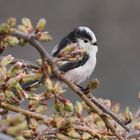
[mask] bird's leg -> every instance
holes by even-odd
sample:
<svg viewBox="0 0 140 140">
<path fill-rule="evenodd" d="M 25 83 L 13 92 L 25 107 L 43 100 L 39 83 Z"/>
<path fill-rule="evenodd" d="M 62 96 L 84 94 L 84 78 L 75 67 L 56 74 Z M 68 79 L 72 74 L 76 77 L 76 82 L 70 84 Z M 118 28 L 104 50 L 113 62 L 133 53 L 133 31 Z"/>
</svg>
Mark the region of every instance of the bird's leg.
<svg viewBox="0 0 140 140">
<path fill-rule="evenodd" d="M 78 85 L 77 85 L 86 96 L 89 92 L 89 88 L 88 87 L 84 88 L 82 86 Z"/>
<path fill-rule="evenodd" d="M 99 85 L 99 80 L 98 79 L 94 79 L 92 80 L 88 83 L 88 84 L 86 88 L 84 88 L 79 85 L 77 85 L 81 90 L 81 91 L 85 93 L 85 95 L 90 95 L 92 91 L 98 87 Z"/>
</svg>

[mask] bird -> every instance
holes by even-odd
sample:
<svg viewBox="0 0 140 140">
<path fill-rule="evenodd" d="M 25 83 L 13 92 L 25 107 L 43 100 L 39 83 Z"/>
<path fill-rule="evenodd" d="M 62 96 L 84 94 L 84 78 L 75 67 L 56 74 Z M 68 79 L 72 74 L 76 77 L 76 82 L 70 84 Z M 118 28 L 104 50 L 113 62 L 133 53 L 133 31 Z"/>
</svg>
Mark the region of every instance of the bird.
<svg viewBox="0 0 140 140">
<path fill-rule="evenodd" d="M 98 51 L 97 40 L 94 33 L 93 32 L 89 27 L 83 26 L 82 26 L 75 28 L 75 29 L 62 39 L 58 45 L 53 48 L 52 53 L 53 58 L 57 60 L 61 55 L 60 55 L 67 46 L 71 47 L 73 43 L 73 46 L 74 44 L 75 48 L 84 49 L 84 53 L 79 57 L 82 59 L 76 59 L 73 61 L 59 60 L 61 61 L 61 65 L 59 69 L 62 73 L 63 72 L 64 77 L 76 84 L 78 85 L 83 82 L 90 77 L 94 70 L 96 65 L 96 55 Z"/>
<path fill-rule="evenodd" d="M 56 60 L 58 66 L 60 71 L 62 72 L 63 76 L 80 87 L 81 87 L 80 84 L 90 77 L 94 70 L 96 65 L 96 55 L 98 51 L 97 39 L 96 39 L 95 35 L 92 30 L 88 27 L 84 26 L 80 26 L 76 28 L 75 28 L 62 39 L 59 44 L 54 47 L 51 54 L 54 60 Z M 80 50 L 84 50 L 84 53 L 80 53 L 79 56 L 81 58 L 76 58 L 71 60 L 61 59 L 62 57 L 66 59 L 66 55 L 71 55 L 68 53 L 72 53 Z M 69 51 L 66 54 L 64 52 L 67 48 L 70 50 L 74 45 L 74 51 Z M 56 81 L 58 81 L 58 79 L 54 76 L 50 76 Z M 75 57 L 75 55 L 72 56 Z M 66 85 L 64 84 L 63 84 L 61 85 Z M 33 83 L 32 81 L 31 84 Z M 24 87 L 26 87 L 25 85 Z"/>
</svg>

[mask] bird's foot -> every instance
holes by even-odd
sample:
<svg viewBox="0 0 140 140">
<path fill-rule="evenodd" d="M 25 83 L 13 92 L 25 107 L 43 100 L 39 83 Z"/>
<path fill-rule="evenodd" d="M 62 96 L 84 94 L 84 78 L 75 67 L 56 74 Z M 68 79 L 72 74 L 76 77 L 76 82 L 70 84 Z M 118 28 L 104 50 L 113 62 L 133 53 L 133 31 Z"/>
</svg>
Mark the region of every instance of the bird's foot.
<svg viewBox="0 0 140 140">
<path fill-rule="evenodd" d="M 88 88 L 84 88 L 81 86 L 77 85 L 80 89 L 85 95 L 89 94 L 89 88 L 87 87 Z"/>
<path fill-rule="evenodd" d="M 77 85 L 81 90 L 84 94 L 85 92 L 85 95 L 91 95 L 92 91 L 98 87 L 99 85 L 99 80 L 98 79 L 94 79 L 92 80 L 88 83 L 88 84 L 86 88 L 80 87 L 82 86 Z"/>
</svg>

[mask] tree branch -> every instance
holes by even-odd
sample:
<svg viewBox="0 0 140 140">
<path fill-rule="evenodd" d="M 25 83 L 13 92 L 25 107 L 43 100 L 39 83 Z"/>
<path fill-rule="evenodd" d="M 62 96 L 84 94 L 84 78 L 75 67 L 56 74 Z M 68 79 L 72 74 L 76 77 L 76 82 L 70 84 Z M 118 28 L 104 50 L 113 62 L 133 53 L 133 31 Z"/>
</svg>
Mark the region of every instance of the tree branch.
<svg viewBox="0 0 140 140">
<path fill-rule="evenodd" d="M 65 83 L 76 93 L 85 101 L 88 106 L 96 112 L 97 112 L 97 113 L 103 120 L 108 128 L 115 134 L 118 139 L 123 140 L 124 138 L 116 131 L 114 127 L 106 117 L 107 116 L 103 114 L 105 113 L 97 106 L 82 92 L 79 87 L 78 87 L 73 83 L 65 78 L 61 73 L 53 61 L 53 59 L 43 47 L 39 42 L 35 39 L 33 34 L 30 34 L 24 33 L 16 30 L 14 31 L 10 34 L 19 38 L 25 39 L 27 41 L 34 47 L 35 47 L 40 54 L 43 61 L 44 68 L 45 66 L 46 68 L 48 63 L 51 67 L 54 73 L 57 77 L 57 78 Z M 46 73 L 45 70 L 44 73 Z"/>
<path fill-rule="evenodd" d="M 41 120 L 45 122 L 49 121 L 51 120 L 47 117 L 33 112 L 20 108 L 9 104 L 4 102 L 0 102 L 0 107 L 5 108 L 3 109 L 7 109 L 18 113 L 25 114 L 23 115 L 27 116 L 31 118 L 34 118 L 38 120 Z"/>
<path fill-rule="evenodd" d="M 41 68 L 34 63 L 30 61 L 25 60 L 17 58 L 14 58 L 13 62 L 11 63 L 14 64 L 18 62 L 21 62 L 23 66 L 24 67 L 25 67 L 37 70 L 37 69 Z M 0 56 L 0 60 L 3 60 L 1 59 L 5 57 L 4 56 Z"/>
<path fill-rule="evenodd" d="M 126 135 L 126 139 L 139 138 L 140 138 L 140 130 L 133 130 L 135 131 L 128 132 Z"/>
<path fill-rule="evenodd" d="M 103 106 L 98 100 L 96 97 L 92 96 L 91 99 L 91 101 L 97 105 L 103 112 L 111 116 L 116 122 L 122 126 L 125 130 L 130 131 L 129 127 L 126 126 L 123 119 L 121 119 L 116 115 L 118 114 L 115 114 L 108 109 Z"/>
<path fill-rule="evenodd" d="M 86 126 L 80 126 L 76 125 L 75 124 L 74 129 L 78 131 L 87 132 L 94 137 L 100 138 L 101 135 L 106 136 L 104 135 L 112 136 L 112 133 L 108 131 L 104 131 L 100 130 L 92 129 Z"/>
</svg>

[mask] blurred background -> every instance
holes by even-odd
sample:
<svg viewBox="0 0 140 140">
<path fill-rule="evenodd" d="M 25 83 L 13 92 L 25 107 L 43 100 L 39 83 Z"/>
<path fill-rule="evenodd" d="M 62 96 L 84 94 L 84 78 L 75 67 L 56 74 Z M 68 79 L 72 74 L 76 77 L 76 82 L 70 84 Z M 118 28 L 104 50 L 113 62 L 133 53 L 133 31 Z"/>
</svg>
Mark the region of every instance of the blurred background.
<svg viewBox="0 0 140 140">
<path fill-rule="evenodd" d="M 50 33 L 53 38 L 51 42 L 47 44 L 43 44 L 46 49 L 50 52 L 55 45 L 68 33 L 74 28 L 82 25 L 90 27 L 95 33 L 98 41 L 99 46 L 99 50 L 97 56 L 97 63 L 95 71 L 92 76 L 92 78 L 97 78 L 100 80 L 100 84 L 99 88 L 95 91 L 94 95 L 98 97 L 111 99 L 113 103 L 120 102 L 122 110 L 129 104 L 131 110 L 136 110 L 139 105 L 138 98 L 138 94 L 140 90 L 140 47 L 139 43 L 140 39 L 140 0 L 108 0 L 104 1 L 100 0 L 61 0 L 57 1 L 51 0 L 39 0 L 41 1 L 33 0 L 26 0 L 22 1 L 16 0 L 8 1 L 10 0 L 0 0 L 0 22 L 4 21 L 9 17 L 16 17 L 19 23 L 22 17 L 27 17 L 31 19 L 35 23 L 42 17 L 47 19 L 47 29 Z M 5 52 L 5 55 L 9 53 L 18 58 L 34 61 L 39 57 L 38 53 L 31 47 L 27 46 L 28 47 L 19 47 L 7 49 Z M 72 93 L 67 96 L 71 99 L 76 100 L 79 99 L 70 91 Z"/>
</svg>

